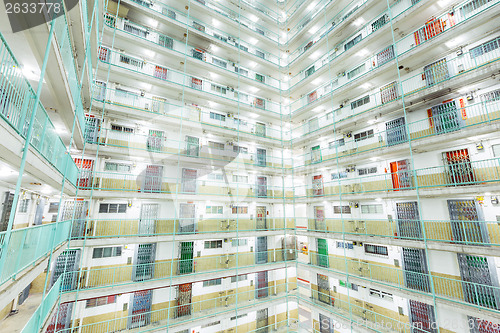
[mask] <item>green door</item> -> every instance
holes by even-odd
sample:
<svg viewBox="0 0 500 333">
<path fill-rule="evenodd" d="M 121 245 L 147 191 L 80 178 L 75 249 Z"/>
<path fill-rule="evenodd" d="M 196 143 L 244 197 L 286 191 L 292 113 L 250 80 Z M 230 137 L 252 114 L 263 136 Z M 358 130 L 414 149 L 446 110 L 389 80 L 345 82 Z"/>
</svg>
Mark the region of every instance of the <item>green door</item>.
<svg viewBox="0 0 500 333">
<path fill-rule="evenodd" d="M 324 239 L 317 239 L 318 257 L 317 264 L 322 267 L 327 267 L 329 266 L 328 261 L 328 245 L 326 240 Z"/>
<path fill-rule="evenodd" d="M 179 263 L 179 273 L 182 274 L 192 273 L 193 271 L 193 242 L 181 242 L 180 260 Z"/>
</svg>

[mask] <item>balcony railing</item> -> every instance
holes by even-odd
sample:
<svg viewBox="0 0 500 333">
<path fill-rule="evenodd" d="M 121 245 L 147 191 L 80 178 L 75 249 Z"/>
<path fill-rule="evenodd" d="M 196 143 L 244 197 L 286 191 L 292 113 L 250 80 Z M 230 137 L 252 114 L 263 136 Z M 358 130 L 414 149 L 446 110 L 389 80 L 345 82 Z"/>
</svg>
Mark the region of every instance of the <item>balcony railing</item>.
<svg viewBox="0 0 500 333">
<path fill-rule="evenodd" d="M 286 304 L 287 296 L 287 291 L 296 284 L 291 282 L 289 283 L 276 283 L 271 287 L 265 287 L 253 290 L 244 290 L 245 288 L 234 288 L 234 293 L 197 301 L 191 300 L 185 303 L 181 300 L 177 299 L 154 306 L 155 310 L 151 310 L 129 315 L 124 311 L 122 316 L 109 320 L 87 324 L 83 324 L 60 330 L 59 332 L 69 333 L 76 329 L 80 332 L 85 333 L 101 333 L 118 331 L 136 328 L 142 328 L 139 330 L 155 330 L 176 325 L 185 322 L 191 322 L 195 320 L 206 318 L 223 318 L 239 311 L 271 301 L 282 301 Z M 295 319 L 291 315 L 288 320 L 276 322 L 276 327 L 281 327 L 286 326 L 289 321 Z M 257 330 L 250 332 L 260 332 Z M 57 312 L 54 317 L 58 316 Z"/>
<path fill-rule="evenodd" d="M 12 230 L 10 239 L 8 244 L 4 242 L 6 232 L 0 232 L 0 256 L 6 256 L 3 267 L 0 270 L 0 285 L 12 279 L 15 279 L 17 274 L 32 265 L 34 265 L 41 259 L 49 254 L 60 245 L 67 241 L 69 238 L 71 227 L 71 221 L 60 222 Z"/>
<path fill-rule="evenodd" d="M 125 21 L 119 18 L 117 21 L 106 20 L 106 24 L 111 28 L 116 28 L 125 33 L 133 35 L 181 54 L 197 60 L 203 61 L 213 66 L 225 69 L 227 71 L 236 75 L 240 75 L 277 89 L 280 89 L 280 82 L 276 79 L 264 74 L 260 74 L 250 69 L 236 65 L 232 61 L 215 56 L 207 52 L 177 40 L 165 35 L 158 31 L 140 25 L 129 20 Z M 113 16 L 111 14 L 107 14 L 108 18 Z M 115 22 L 114 26 L 110 23 Z"/>
<path fill-rule="evenodd" d="M 0 118 L 9 125 L 25 140 L 29 126 L 33 125 L 33 131 L 30 144 L 45 159 L 58 171 L 66 176 L 66 179 L 76 185 L 77 172 L 77 168 L 71 157 L 67 152 L 66 147 L 59 136 L 46 111 L 41 103 L 36 106 L 33 103 L 36 93 L 22 73 L 21 68 L 7 44 L 2 34 L 0 34 L 2 44 L 0 47 L 0 71 L 1 75 L 0 80 Z M 31 114 L 36 107 L 36 113 L 34 123 L 30 124 Z"/>
<path fill-rule="evenodd" d="M 266 231 L 279 231 L 292 230 L 295 226 L 293 220 L 285 217 L 267 217 L 262 221 L 254 217 L 242 217 L 235 215 L 231 217 L 207 218 L 159 218 L 151 219 L 146 221 L 140 218 L 134 219 L 91 219 L 86 222 L 86 233 L 85 237 L 88 239 L 93 238 L 97 239 L 101 238 L 143 236 L 177 236 L 194 234 L 215 233 L 253 232 Z M 76 237 L 76 239 L 83 238 L 83 234 Z"/>
<path fill-rule="evenodd" d="M 496 247 L 500 246 L 500 225 L 495 221 L 438 220 L 419 220 L 397 219 L 393 220 L 379 219 L 364 219 L 345 217 L 341 218 L 307 219 L 308 231 L 331 233 L 332 234 L 359 235 L 373 237 L 380 237 L 408 241 L 408 246 L 412 245 L 412 241 L 421 241 L 468 245 L 492 247 Z"/>
<path fill-rule="evenodd" d="M 112 51 L 107 48 L 109 55 L 105 58 L 99 58 L 103 61 L 117 68 L 133 73 L 138 73 L 155 79 L 164 81 L 190 89 L 193 91 L 201 91 L 211 95 L 217 96 L 231 101 L 251 107 L 279 114 L 283 114 L 280 104 L 260 97 L 244 93 L 237 90 L 218 83 L 164 67 L 162 65 L 146 62 L 142 59 L 136 58 L 125 54 Z"/>
<path fill-rule="evenodd" d="M 278 248 L 265 251 L 238 253 L 227 253 L 223 255 L 219 255 L 200 257 L 196 257 L 189 259 L 172 258 L 154 262 L 142 264 L 124 264 L 107 267 L 103 266 L 88 268 L 83 268 L 77 271 L 72 271 L 63 273 L 63 277 L 64 283 L 61 290 L 64 291 L 101 288 L 109 286 L 125 285 L 150 281 L 169 279 L 172 277 L 202 274 L 212 272 L 224 272 L 228 273 L 228 270 L 236 270 L 247 269 L 264 270 L 267 265 L 295 260 L 295 250 L 291 255 L 288 250 Z"/>
<path fill-rule="evenodd" d="M 241 40 L 198 19 L 194 19 L 166 5 L 159 2 L 151 3 L 138 0 L 129 0 L 137 3 L 141 6 L 145 7 L 181 24 L 187 27 L 190 27 L 199 31 L 204 34 L 211 36 L 229 45 L 234 46 L 246 53 L 251 54 L 275 64 L 280 64 L 280 58 L 274 54 L 255 47 L 246 43 L 243 45 Z"/>
<path fill-rule="evenodd" d="M 407 270 L 397 267 L 392 267 L 389 265 L 380 265 L 361 260 L 354 260 L 350 259 L 324 255 L 310 252 L 311 258 L 311 265 L 321 267 L 327 271 L 331 271 L 340 274 L 349 274 L 367 281 L 386 284 L 397 288 L 415 292 L 432 296 L 431 290 L 431 279 L 430 275 L 432 275 L 433 290 L 435 295 L 438 299 L 455 301 L 461 304 L 472 304 L 476 307 L 497 310 L 500 308 L 500 287 L 484 284 L 463 281 L 458 277 L 444 277 L 432 272 L 430 274 Z"/>
</svg>

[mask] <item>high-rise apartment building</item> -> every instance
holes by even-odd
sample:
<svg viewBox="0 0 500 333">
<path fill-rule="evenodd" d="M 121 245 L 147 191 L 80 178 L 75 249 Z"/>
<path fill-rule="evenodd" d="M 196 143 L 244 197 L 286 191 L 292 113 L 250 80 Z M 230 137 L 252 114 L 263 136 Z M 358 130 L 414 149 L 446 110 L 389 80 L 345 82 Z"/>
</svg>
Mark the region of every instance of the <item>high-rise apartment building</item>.
<svg viewBox="0 0 500 333">
<path fill-rule="evenodd" d="M 1 12 L 0 86 L 0 332 L 57 332 L 100 333 L 117 331 L 191 333 L 267 332 L 500 333 L 500 0 L 97 0 L 67 1 L 55 0 L 37 3 L 7 1 Z"/>
</svg>

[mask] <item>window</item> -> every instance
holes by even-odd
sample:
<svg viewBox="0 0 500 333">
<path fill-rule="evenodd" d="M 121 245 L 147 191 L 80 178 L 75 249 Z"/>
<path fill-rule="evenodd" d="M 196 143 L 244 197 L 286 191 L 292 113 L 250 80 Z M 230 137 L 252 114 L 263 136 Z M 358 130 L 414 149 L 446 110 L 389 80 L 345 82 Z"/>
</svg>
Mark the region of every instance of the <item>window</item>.
<svg viewBox="0 0 500 333">
<path fill-rule="evenodd" d="M 133 66 L 137 67 L 138 68 L 142 68 L 143 66 L 143 61 L 126 56 L 121 54 L 120 57 L 120 62 Z"/>
<path fill-rule="evenodd" d="M 351 103 L 351 109 L 354 109 L 364 105 L 370 103 L 370 97 L 371 96 L 367 95 Z"/>
<path fill-rule="evenodd" d="M 365 71 L 365 65 L 363 62 L 363 64 L 352 70 L 347 74 L 349 80 Z"/>
<path fill-rule="evenodd" d="M 121 256 L 122 252 L 122 248 L 123 247 L 120 246 L 116 247 L 110 247 L 98 248 L 94 248 L 92 258 L 104 258 Z"/>
<path fill-rule="evenodd" d="M 247 121 L 242 120 L 238 118 L 233 118 L 234 124 L 236 125 L 247 126 Z"/>
<path fill-rule="evenodd" d="M 211 90 L 218 93 L 225 94 L 227 93 L 227 88 L 225 87 L 220 86 L 213 84 L 211 84 Z"/>
<path fill-rule="evenodd" d="M 383 213 L 383 209 L 382 205 L 378 204 L 369 204 L 367 205 L 361 205 L 361 210 L 362 214 L 381 214 Z"/>
<path fill-rule="evenodd" d="M 359 168 L 358 171 L 358 175 L 362 176 L 363 175 L 372 174 L 377 173 L 377 167 L 369 167 L 367 168 Z"/>
<path fill-rule="evenodd" d="M 241 239 L 233 239 L 232 242 L 232 246 L 234 247 L 243 246 L 247 245 L 248 241 L 249 240 L 245 239 L 239 238 Z"/>
<path fill-rule="evenodd" d="M 205 328 L 218 325 L 222 322 L 219 321 L 215 321 L 215 322 L 210 323 L 200 326 L 203 328 Z"/>
<path fill-rule="evenodd" d="M 388 256 L 388 248 L 384 246 L 375 245 L 371 244 L 366 244 L 364 245 L 365 253 L 387 256 Z"/>
<path fill-rule="evenodd" d="M 338 248 L 353 249 L 354 247 L 353 243 L 347 242 L 343 242 L 337 241 L 336 243 L 336 247 Z"/>
<path fill-rule="evenodd" d="M 27 212 L 29 205 L 29 199 L 25 199 L 21 200 L 19 208 L 19 213 L 27 213 Z"/>
<path fill-rule="evenodd" d="M 307 77 L 311 75 L 315 72 L 315 67 L 314 65 L 310 67 L 305 71 L 305 77 Z"/>
<path fill-rule="evenodd" d="M 375 297 L 384 299 L 392 301 L 393 299 L 393 295 L 389 293 L 384 292 L 379 290 L 370 288 L 369 293 L 369 295 Z"/>
<path fill-rule="evenodd" d="M 500 89 L 499 89 L 492 91 L 482 94 L 479 96 L 481 101 L 484 102 L 491 101 L 495 101 L 500 100 Z"/>
<path fill-rule="evenodd" d="M 49 208 L 48 213 L 56 213 L 58 212 L 59 204 L 58 202 L 53 202 L 49 203 Z"/>
<path fill-rule="evenodd" d="M 234 70 L 236 73 L 240 73 L 241 75 L 248 76 L 248 71 L 242 68 L 236 67 L 234 67 Z"/>
<path fill-rule="evenodd" d="M 204 248 L 207 249 L 211 249 L 222 248 L 222 240 L 214 240 L 210 241 L 205 241 L 204 244 Z"/>
<path fill-rule="evenodd" d="M 125 172 L 129 173 L 131 170 L 131 165 L 122 163 L 110 162 L 105 162 L 105 171 L 112 171 Z"/>
<path fill-rule="evenodd" d="M 210 180 L 218 180 L 222 181 L 224 179 L 223 174 L 219 173 L 210 173 L 212 174 L 208 174 L 207 178 Z"/>
<path fill-rule="evenodd" d="M 500 46 L 500 36 L 489 41 L 471 49 L 470 51 L 470 55 L 472 59 L 473 59 L 487 53 L 499 48 Z"/>
<path fill-rule="evenodd" d="M 355 142 L 363 140 L 370 138 L 372 138 L 374 135 L 374 131 L 372 130 L 368 130 L 363 132 L 355 134 L 354 136 Z"/>
<path fill-rule="evenodd" d="M 345 205 L 343 206 L 333 206 L 334 212 L 334 214 L 351 214 L 351 207 L 349 205 Z"/>
<path fill-rule="evenodd" d="M 354 290 L 354 291 L 358 291 L 358 285 L 344 282 L 345 281 L 339 280 L 339 284 L 342 288 L 343 287 Z"/>
<path fill-rule="evenodd" d="M 246 273 L 245 275 L 231 276 L 231 283 L 239 282 L 240 281 L 244 281 L 248 279 L 248 277 Z"/>
<path fill-rule="evenodd" d="M 247 147 L 243 147 L 235 145 L 233 145 L 233 152 L 241 153 L 246 154 L 248 154 L 248 149 Z"/>
<path fill-rule="evenodd" d="M 212 119 L 220 121 L 224 121 L 226 120 L 226 116 L 225 115 L 217 114 L 219 113 L 210 112 L 210 119 Z"/>
<path fill-rule="evenodd" d="M 227 62 L 223 61 L 224 60 L 217 59 L 212 57 L 212 63 L 218 66 L 225 68 L 227 68 Z"/>
<path fill-rule="evenodd" d="M 106 296 L 97 298 L 89 299 L 86 302 L 86 308 L 88 308 L 105 305 L 110 304 L 112 304 L 116 302 L 116 295 L 111 295 L 113 296 Z"/>
<path fill-rule="evenodd" d="M 219 150 L 224 150 L 224 144 L 222 143 L 210 141 L 208 143 L 210 148 L 216 149 Z"/>
<path fill-rule="evenodd" d="M 216 38 L 225 42 L 229 41 L 228 40 L 226 37 L 219 35 L 215 33 L 212 35 Z"/>
<path fill-rule="evenodd" d="M 248 214 L 248 207 L 246 206 L 233 206 L 232 209 L 232 214 Z"/>
<path fill-rule="evenodd" d="M 337 147 L 344 146 L 345 144 L 345 140 L 346 139 L 342 138 L 331 142 L 329 142 L 329 149 L 333 149 Z"/>
<path fill-rule="evenodd" d="M 221 278 L 219 278 L 217 279 L 210 280 L 204 281 L 203 282 L 203 287 L 208 287 L 212 286 L 221 285 L 221 280 L 222 282 Z"/>
<path fill-rule="evenodd" d="M 116 125 L 112 124 L 111 126 L 111 130 L 124 132 L 129 133 L 133 133 L 135 129 L 127 127 L 120 125 Z"/>
<path fill-rule="evenodd" d="M 360 34 L 358 35 L 344 45 L 344 47 L 345 51 L 346 51 L 351 48 L 362 40 L 362 34 Z"/>
<path fill-rule="evenodd" d="M 260 82 L 264 83 L 265 81 L 265 76 L 257 73 L 255 75 L 255 79 Z"/>
<path fill-rule="evenodd" d="M 206 214 L 223 214 L 223 206 L 206 206 Z"/>
<path fill-rule="evenodd" d="M 500 157 L 500 144 L 495 144 L 497 145 L 492 145 L 493 153 L 494 157 Z"/>
<path fill-rule="evenodd" d="M 263 59 L 265 59 L 265 53 L 258 50 L 255 50 L 255 54 L 259 57 Z"/>
<path fill-rule="evenodd" d="M 331 179 L 333 180 L 347 178 L 347 172 L 339 172 L 337 173 L 332 173 L 331 175 Z"/>
<path fill-rule="evenodd" d="M 242 318 L 247 316 L 247 314 L 241 314 L 243 315 L 239 315 L 237 316 L 231 317 L 231 320 L 234 320 Z"/>
<path fill-rule="evenodd" d="M 240 175 L 233 175 L 233 182 L 238 183 L 248 183 L 248 176 Z"/>
<path fill-rule="evenodd" d="M 113 204 L 102 203 L 99 207 L 99 213 L 126 213 L 127 208 L 127 204 Z"/>
</svg>

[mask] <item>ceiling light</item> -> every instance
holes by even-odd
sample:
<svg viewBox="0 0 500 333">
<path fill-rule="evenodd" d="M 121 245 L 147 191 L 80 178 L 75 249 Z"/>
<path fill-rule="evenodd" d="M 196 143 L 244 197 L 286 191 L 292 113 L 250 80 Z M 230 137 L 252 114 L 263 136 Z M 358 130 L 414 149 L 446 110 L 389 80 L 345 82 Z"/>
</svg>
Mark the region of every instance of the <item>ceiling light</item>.
<svg viewBox="0 0 500 333">
<path fill-rule="evenodd" d="M 321 54 L 319 50 L 315 52 L 309 56 L 310 59 L 314 61 L 314 60 L 318 59 Z"/>
<path fill-rule="evenodd" d="M 253 93 L 255 93 L 259 91 L 260 89 L 256 87 L 250 87 L 249 90 Z"/>
<path fill-rule="evenodd" d="M 367 55 L 368 53 L 369 55 L 369 51 L 367 49 L 364 49 L 360 50 L 360 51 L 356 53 L 356 55 L 362 57 Z"/>
<path fill-rule="evenodd" d="M 221 22 L 216 19 L 212 19 L 212 23 L 215 27 L 219 27 L 221 24 Z"/>
<path fill-rule="evenodd" d="M 381 202 L 382 200 L 382 198 L 376 198 L 377 203 L 378 202 Z"/>
<path fill-rule="evenodd" d="M 372 87 L 370 83 L 369 84 L 368 82 L 363 84 L 362 83 L 361 88 L 365 89 L 365 90 L 370 88 Z"/>
<path fill-rule="evenodd" d="M 258 39 L 252 37 L 250 38 L 249 38 L 248 42 L 253 45 L 257 44 L 258 43 Z"/>
<path fill-rule="evenodd" d="M 311 83 L 315 85 L 319 85 L 323 82 L 322 78 L 316 78 L 316 79 L 311 82 Z"/>
<path fill-rule="evenodd" d="M 252 14 L 249 14 L 248 17 L 251 21 L 256 22 L 260 19 L 256 16 Z"/>
<path fill-rule="evenodd" d="M 146 56 L 151 58 L 155 56 L 157 54 L 154 51 L 145 49 L 144 52 Z"/>
<path fill-rule="evenodd" d="M 365 21 L 364 19 L 360 17 L 361 18 L 359 18 L 352 23 L 357 26 L 361 26 Z"/>
<path fill-rule="evenodd" d="M 256 62 L 250 61 L 250 63 L 249 61 L 247 65 L 248 67 L 253 69 L 257 64 Z"/>
<path fill-rule="evenodd" d="M 456 46 L 457 46 L 463 42 L 463 37 L 461 37 L 459 36 L 447 42 L 445 42 L 445 46 L 449 47 L 447 48 L 452 48 Z"/>
<path fill-rule="evenodd" d="M 309 33 L 314 34 L 318 31 L 320 27 L 316 26 L 312 27 L 309 31 Z"/>
<path fill-rule="evenodd" d="M 253 118 L 257 118 L 261 115 L 254 113 L 249 114 L 249 116 Z"/>
<path fill-rule="evenodd" d="M 313 2 L 307 6 L 307 10 L 311 10 L 317 5 L 315 4 L 317 3 Z"/>
</svg>

